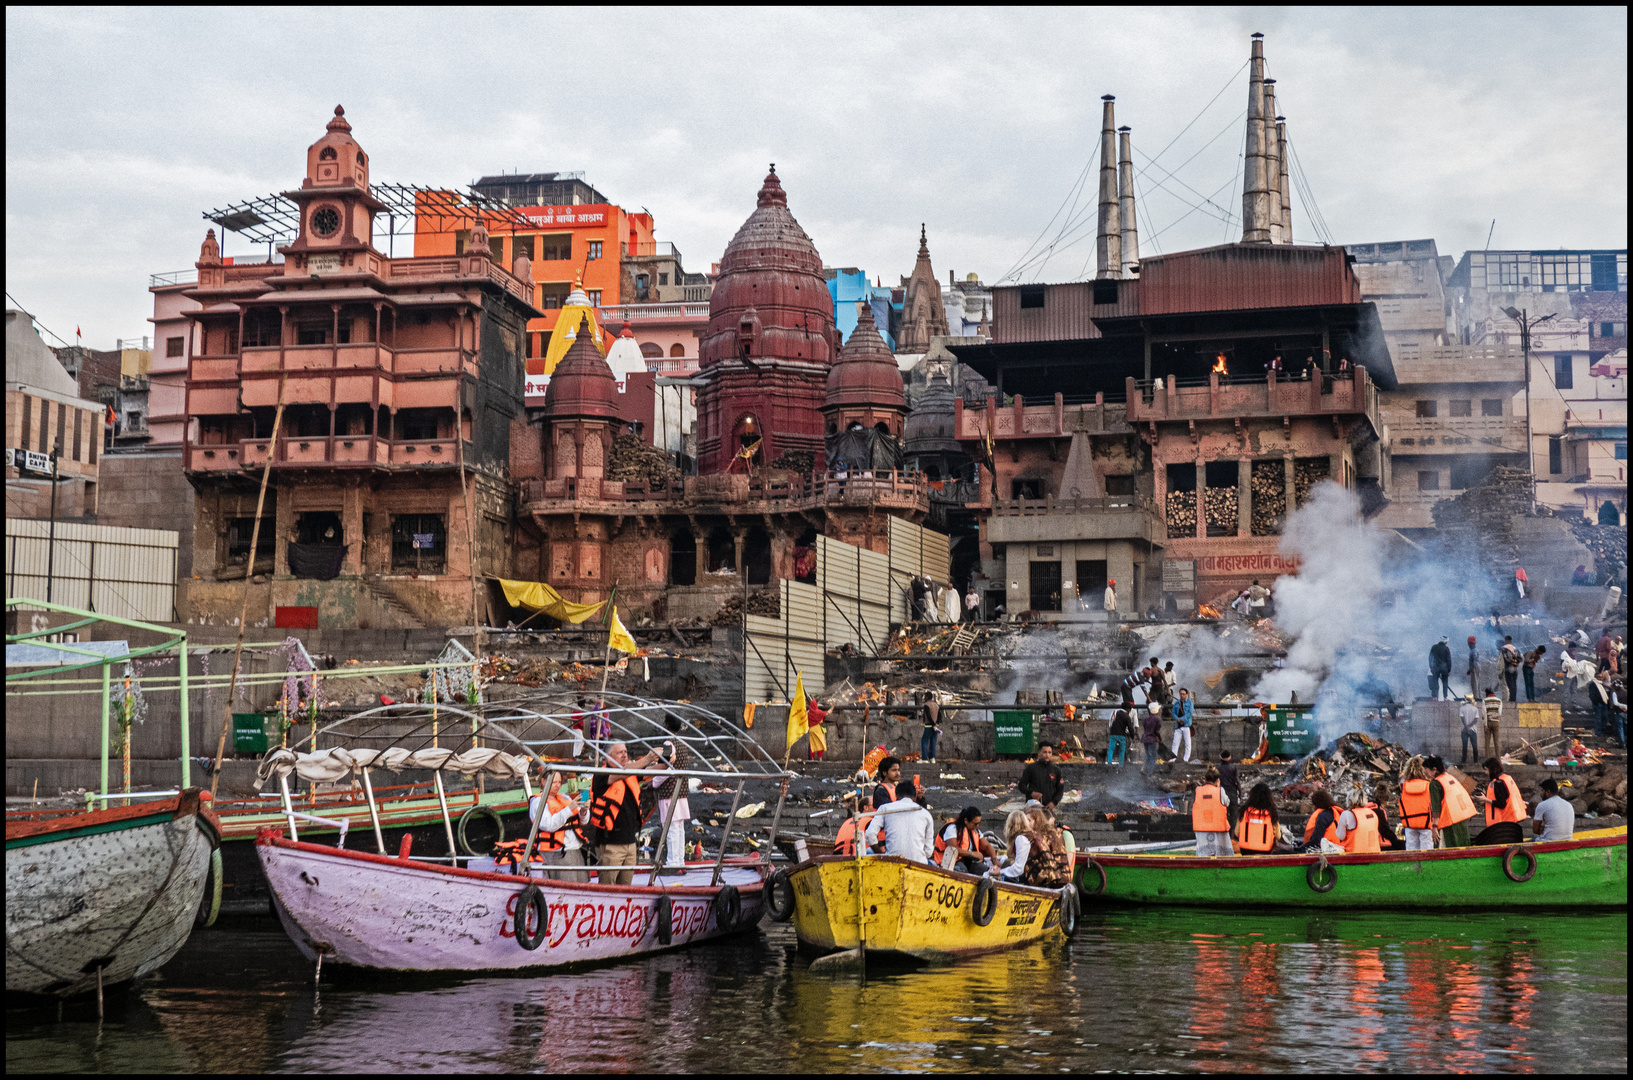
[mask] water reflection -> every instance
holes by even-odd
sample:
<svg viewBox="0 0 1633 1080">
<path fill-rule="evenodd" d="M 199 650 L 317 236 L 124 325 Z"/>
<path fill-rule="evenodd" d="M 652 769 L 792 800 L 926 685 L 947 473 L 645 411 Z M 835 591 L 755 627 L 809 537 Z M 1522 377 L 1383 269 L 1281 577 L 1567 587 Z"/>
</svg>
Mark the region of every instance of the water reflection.
<svg viewBox="0 0 1633 1080">
<path fill-rule="evenodd" d="M 810 975 L 787 927 L 634 964 L 544 977 L 449 981 L 326 977 L 320 994 L 311 987 L 310 970 L 271 924 L 244 924 L 197 936 L 171 966 L 113 1003 L 99 1036 L 93 1009 L 7 1012 L 7 1071 L 336 1072 L 425 1070 L 502 1072 L 961 1071 L 1180 1069 L 1212 1072 L 1313 1070 L 1626 1071 L 1626 919 L 1619 915 L 1354 916 L 1128 911 L 1090 914 L 1074 944 L 1039 946 L 944 967 L 871 968 L 867 982 Z"/>
</svg>

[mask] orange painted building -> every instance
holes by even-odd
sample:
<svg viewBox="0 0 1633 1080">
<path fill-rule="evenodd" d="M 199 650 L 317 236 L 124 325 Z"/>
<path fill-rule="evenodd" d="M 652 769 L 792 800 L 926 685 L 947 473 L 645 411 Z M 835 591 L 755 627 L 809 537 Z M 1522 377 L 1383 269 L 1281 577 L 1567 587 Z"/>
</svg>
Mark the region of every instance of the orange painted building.
<svg viewBox="0 0 1633 1080">
<path fill-rule="evenodd" d="M 549 338 L 557 327 L 557 316 L 575 285 L 581 281 L 592 308 L 621 305 L 622 253 L 652 248 L 654 220 L 648 212 L 631 213 L 610 203 L 568 205 L 518 205 L 501 210 L 482 212 L 495 264 L 510 268 L 521 255 L 531 260 L 535 307 L 546 312 L 546 317 L 529 321 L 527 351 L 530 374 L 549 349 Z M 415 257 L 461 255 L 470 236 L 469 222 L 451 217 L 447 204 L 459 202 L 458 194 L 451 191 L 417 199 Z M 612 339 L 603 329 L 602 349 Z M 479 213 L 472 207 L 470 219 Z"/>
</svg>

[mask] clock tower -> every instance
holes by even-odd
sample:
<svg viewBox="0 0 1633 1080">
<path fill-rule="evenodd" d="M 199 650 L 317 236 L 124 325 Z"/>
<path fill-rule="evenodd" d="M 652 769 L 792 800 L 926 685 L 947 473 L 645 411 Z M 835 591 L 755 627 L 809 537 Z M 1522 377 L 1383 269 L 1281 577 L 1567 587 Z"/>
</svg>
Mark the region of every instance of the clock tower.
<svg viewBox="0 0 1633 1080">
<path fill-rule="evenodd" d="M 306 174 L 300 189 L 283 193 L 301 208 L 301 225 L 298 239 L 281 249 L 297 259 L 297 265 L 304 264 L 308 272 L 341 272 L 344 267 L 362 268 L 355 262 L 358 252 L 372 252 L 372 223 L 374 215 L 386 207 L 369 193 L 369 158 L 353 138 L 342 107 L 337 105 L 323 137 L 309 147 Z"/>
</svg>

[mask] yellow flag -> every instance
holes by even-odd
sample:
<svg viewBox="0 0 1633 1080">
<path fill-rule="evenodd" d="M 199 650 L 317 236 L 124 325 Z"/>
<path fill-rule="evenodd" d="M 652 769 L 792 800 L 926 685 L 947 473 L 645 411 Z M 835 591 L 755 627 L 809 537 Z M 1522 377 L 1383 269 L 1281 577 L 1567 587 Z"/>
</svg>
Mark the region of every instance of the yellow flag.
<svg viewBox="0 0 1633 1080">
<path fill-rule="evenodd" d="M 809 721 L 806 696 L 804 691 L 802 674 L 797 674 L 795 695 L 789 712 L 787 728 L 787 748 L 791 749 L 796 741 L 808 733 Z"/>
<path fill-rule="evenodd" d="M 611 615 L 608 647 L 631 654 L 638 652 L 639 647 L 619 619 L 615 606 Z"/>
</svg>

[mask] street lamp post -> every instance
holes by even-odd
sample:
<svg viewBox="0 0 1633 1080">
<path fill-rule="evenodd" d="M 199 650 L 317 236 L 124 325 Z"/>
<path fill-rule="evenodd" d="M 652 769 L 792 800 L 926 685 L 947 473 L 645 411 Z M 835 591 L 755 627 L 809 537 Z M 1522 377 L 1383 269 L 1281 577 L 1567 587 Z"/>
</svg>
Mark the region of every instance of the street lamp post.
<svg viewBox="0 0 1633 1080">
<path fill-rule="evenodd" d="M 1530 400 L 1531 371 L 1530 354 L 1531 331 L 1536 326 L 1555 318 L 1556 312 L 1533 319 L 1529 317 L 1528 310 L 1517 309 L 1511 306 L 1504 309 L 1504 314 L 1519 325 L 1524 362 L 1525 432 L 1525 449 L 1527 470 L 1532 477 L 1530 502 L 1534 511 L 1535 505 L 1535 461 L 1532 430 Z"/>
</svg>

